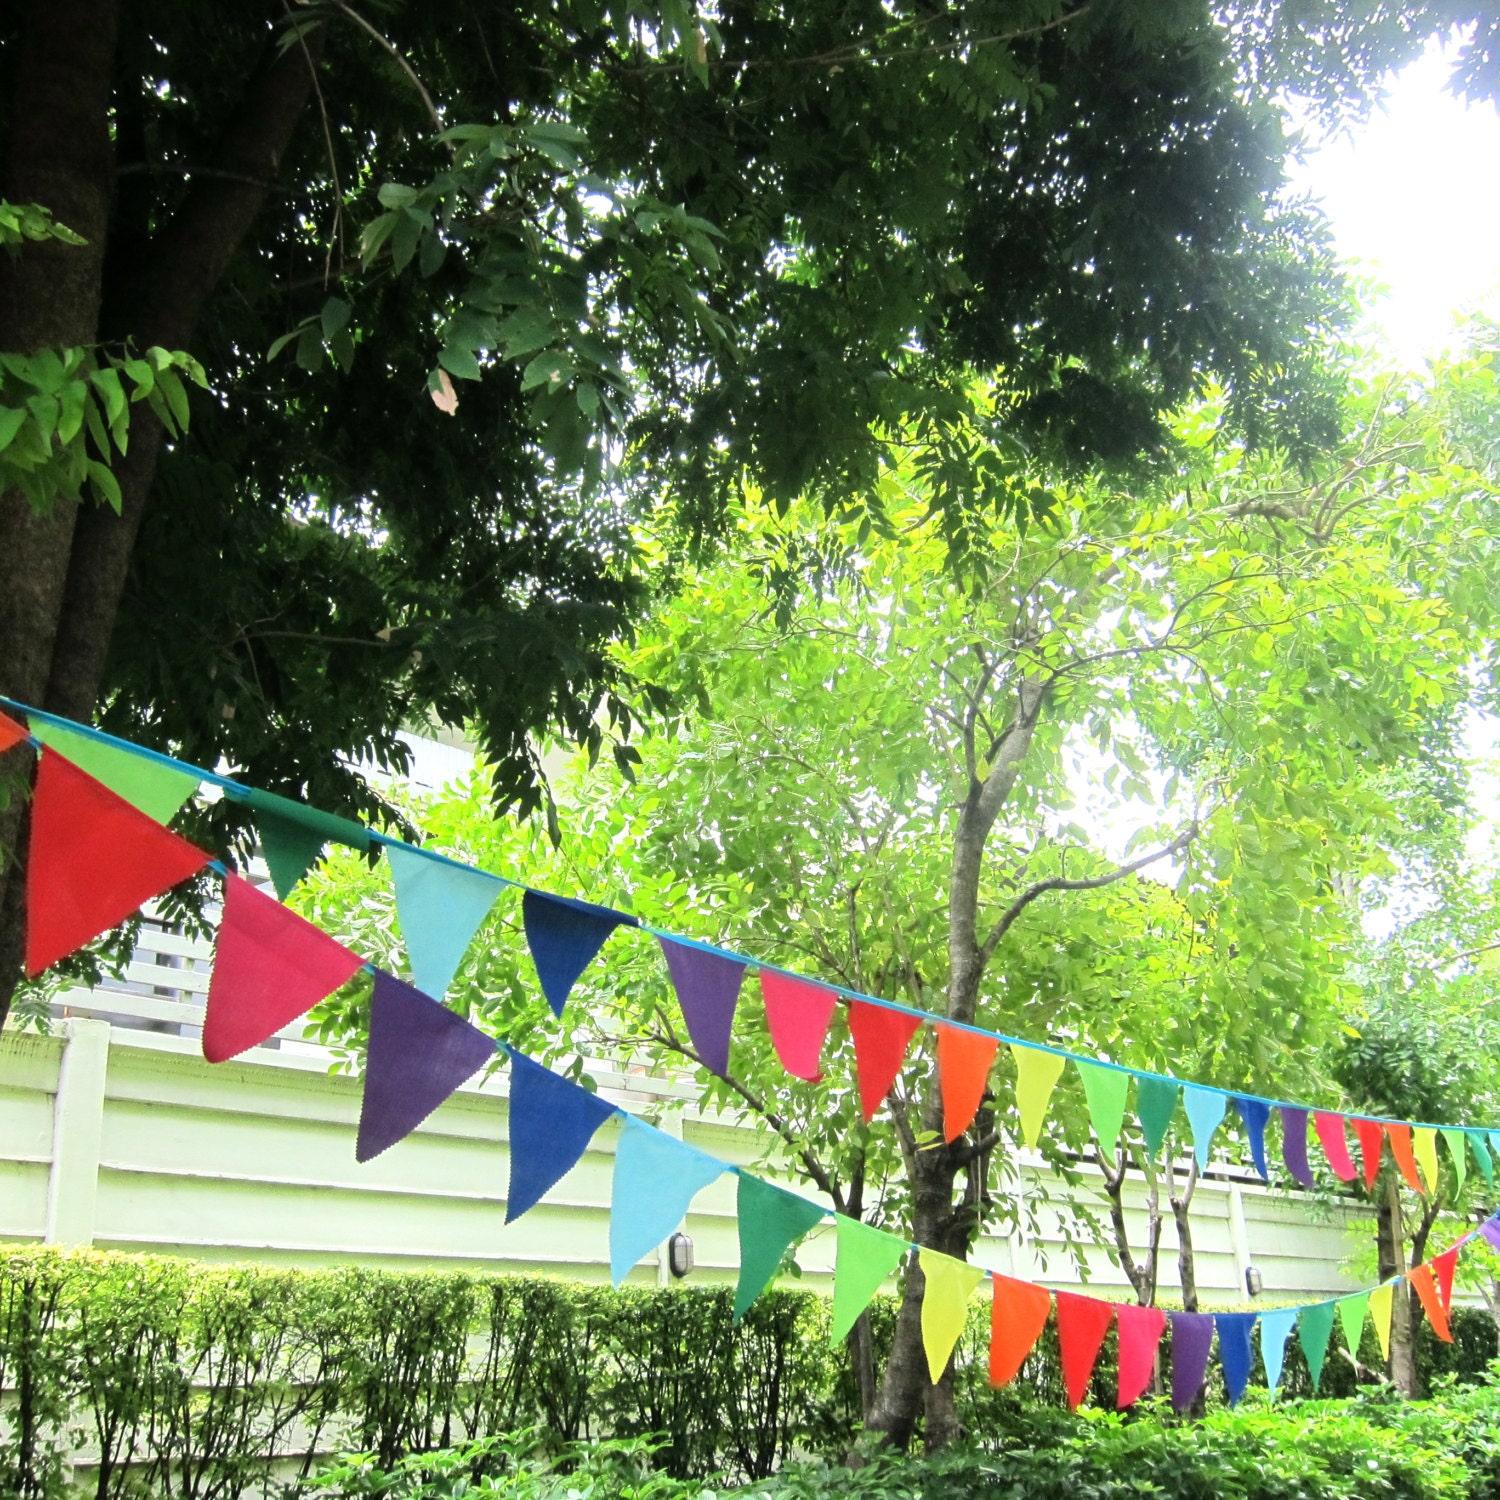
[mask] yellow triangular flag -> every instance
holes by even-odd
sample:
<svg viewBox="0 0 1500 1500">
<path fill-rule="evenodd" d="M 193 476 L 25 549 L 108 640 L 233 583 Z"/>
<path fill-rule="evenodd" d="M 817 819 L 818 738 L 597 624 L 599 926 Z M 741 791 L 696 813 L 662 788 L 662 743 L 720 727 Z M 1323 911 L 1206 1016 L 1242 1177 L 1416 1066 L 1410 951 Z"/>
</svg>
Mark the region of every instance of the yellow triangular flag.
<svg viewBox="0 0 1500 1500">
<path fill-rule="evenodd" d="M 1436 1146 L 1436 1129 L 1432 1127 L 1414 1127 L 1412 1132 L 1413 1154 L 1420 1168 L 1425 1186 L 1426 1194 L 1430 1196 L 1436 1193 L 1438 1185 L 1438 1160 Z"/>
<path fill-rule="evenodd" d="M 921 1248 L 919 1258 L 925 1279 L 921 1316 L 921 1330 L 932 1381 L 935 1385 L 941 1377 L 965 1324 L 969 1298 L 985 1275 L 984 1270 L 930 1249 Z"/>
<path fill-rule="evenodd" d="M 1034 1147 L 1038 1141 L 1050 1098 L 1067 1060 L 1061 1055 L 1011 1043 L 1010 1047 L 1017 1071 L 1016 1092 L 1023 1141 L 1029 1147 Z"/>
<path fill-rule="evenodd" d="M 1376 1331 L 1383 1358 L 1389 1360 L 1393 1299 L 1396 1283 L 1388 1282 L 1374 1289 L 1369 1295 L 1368 1314 Z"/>
</svg>

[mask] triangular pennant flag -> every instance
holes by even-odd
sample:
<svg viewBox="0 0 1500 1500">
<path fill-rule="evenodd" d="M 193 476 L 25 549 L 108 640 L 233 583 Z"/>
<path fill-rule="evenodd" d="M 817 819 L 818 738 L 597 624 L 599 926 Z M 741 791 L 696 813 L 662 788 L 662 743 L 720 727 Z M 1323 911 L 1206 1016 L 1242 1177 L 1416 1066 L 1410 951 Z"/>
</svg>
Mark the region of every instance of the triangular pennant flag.
<svg viewBox="0 0 1500 1500">
<path fill-rule="evenodd" d="M 1327 1348 L 1336 1314 L 1334 1302 L 1325 1302 L 1304 1306 L 1299 1310 L 1297 1328 L 1298 1338 L 1308 1365 L 1314 1392 L 1318 1389 Z"/>
<path fill-rule="evenodd" d="M 633 1267 L 678 1228 L 697 1192 L 728 1170 L 725 1164 L 628 1114 L 617 1145 L 613 1176 L 609 1240 L 612 1282 L 619 1286 Z"/>
<path fill-rule="evenodd" d="M 1180 1089 L 1177 1081 L 1153 1075 L 1136 1075 L 1136 1105 L 1149 1157 L 1155 1157 L 1161 1148 L 1176 1108 Z"/>
<path fill-rule="evenodd" d="M 924 1285 L 921 1312 L 921 1332 L 932 1384 L 940 1380 L 965 1325 L 968 1301 L 984 1276 L 984 1270 L 926 1247 L 920 1247 L 919 1260 L 924 1276 Z"/>
<path fill-rule="evenodd" d="M 1104 1301 L 1058 1290 L 1055 1294 L 1058 1342 L 1067 1399 L 1070 1410 L 1076 1410 L 1083 1400 L 1102 1345 L 1114 1315 L 1114 1305 Z"/>
<path fill-rule="evenodd" d="M 1305 1109 L 1283 1106 L 1279 1110 L 1282 1124 L 1282 1151 L 1283 1161 L 1290 1175 L 1303 1187 L 1312 1187 L 1314 1180 L 1307 1154 L 1307 1133 L 1308 1113 Z"/>
<path fill-rule="evenodd" d="M 1420 1194 L 1425 1193 L 1413 1150 L 1412 1129 L 1407 1123 L 1387 1122 L 1384 1127 L 1391 1146 L 1392 1154 L 1407 1185 L 1413 1192 Z"/>
<path fill-rule="evenodd" d="M 378 969 L 374 978 L 363 1096 L 355 1159 L 367 1162 L 404 1138 L 443 1103 L 465 1081 L 496 1056 L 494 1040 L 431 997 Z"/>
<path fill-rule="evenodd" d="M 1425 1191 L 1429 1196 L 1438 1190 L 1438 1161 L 1436 1145 L 1436 1130 L 1431 1127 L 1413 1127 L 1411 1132 L 1412 1152 L 1416 1164 L 1420 1169 Z"/>
<path fill-rule="evenodd" d="M 1235 1096 L 1234 1103 L 1245 1127 L 1251 1150 L 1252 1159 L 1258 1174 L 1266 1181 L 1270 1180 L 1265 1152 L 1265 1132 L 1270 1112 L 1270 1103 L 1259 1098 Z"/>
<path fill-rule="evenodd" d="M 1493 1156 L 1500 1157 L 1500 1132 L 1494 1131 L 1487 1131 L 1485 1136 L 1490 1152 Z"/>
<path fill-rule="evenodd" d="M 1382 1149 L 1385 1138 L 1385 1130 L 1380 1121 L 1352 1117 L 1351 1121 L 1359 1145 L 1363 1177 L 1367 1190 L 1372 1190 L 1379 1171 Z"/>
<path fill-rule="evenodd" d="M 1480 1236 L 1492 1250 L 1500 1254 L 1500 1216 L 1491 1216 L 1478 1226 L 1477 1231 Z"/>
<path fill-rule="evenodd" d="M 508 1116 L 509 1179 L 505 1223 L 510 1223 L 531 1208 L 576 1164 L 603 1123 L 617 1111 L 616 1107 L 567 1078 L 508 1048 L 511 1064 Z"/>
<path fill-rule="evenodd" d="M 560 1017 L 571 990 L 616 926 L 639 926 L 639 919 L 597 904 L 527 889 L 522 900 L 524 930 L 543 993 L 554 1014 Z"/>
<path fill-rule="evenodd" d="M 1002 1387 L 1014 1379 L 1044 1329 L 1051 1310 L 1051 1294 L 1045 1288 L 1032 1283 L 993 1273 L 989 1378 L 992 1386 Z"/>
<path fill-rule="evenodd" d="M 1444 1311 L 1451 1311 L 1452 1300 L 1457 1262 L 1462 1243 L 1453 1246 L 1433 1258 L 1429 1263 L 1433 1272 L 1435 1282 Z"/>
<path fill-rule="evenodd" d="M 1397 1282 L 1387 1282 L 1371 1290 L 1368 1308 L 1369 1315 L 1376 1332 L 1383 1359 L 1389 1360 L 1393 1300 Z"/>
<path fill-rule="evenodd" d="M 1466 1181 L 1467 1173 L 1467 1135 L 1462 1129 L 1445 1127 L 1441 1131 L 1454 1171 L 1456 1180 L 1455 1196 L 1461 1195 Z"/>
<path fill-rule="evenodd" d="M 1221 1313 L 1213 1314 L 1218 1339 L 1220 1359 L 1230 1406 L 1238 1405 L 1248 1384 L 1253 1361 L 1251 1339 L 1258 1317 L 1257 1313 Z"/>
<path fill-rule="evenodd" d="M 1106 1155 L 1113 1158 L 1122 1126 L 1130 1078 L 1129 1072 L 1074 1058 L 1075 1065 L 1082 1081 L 1091 1123 L 1095 1134 Z"/>
<path fill-rule="evenodd" d="M 1214 1333 L 1214 1319 L 1212 1314 L 1175 1312 L 1170 1315 L 1171 1329 L 1172 1387 L 1171 1400 L 1175 1411 L 1182 1412 L 1191 1407 L 1203 1386 Z"/>
<path fill-rule="evenodd" d="M 1194 1144 L 1194 1153 L 1200 1173 L 1206 1171 L 1213 1135 L 1222 1121 L 1226 1110 L 1226 1098 L 1221 1093 L 1189 1085 L 1182 1089 L 1184 1110 L 1188 1117 Z"/>
<path fill-rule="evenodd" d="M 209 864 L 210 856 L 169 831 L 58 754 L 44 750 L 40 760 L 31 812 L 32 829 L 27 873 L 25 967 L 32 977 L 122 922 L 146 902 L 188 878 Z"/>
<path fill-rule="evenodd" d="M 910 1249 L 908 1242 L 841 1213 L 836 1219 L 836 1262 L 831 1327 L 831 1342 L 836 1343 L 843 1339 L 883 1284 L 895 1271 Z"/>
<path fill-rule="evenodd" d="M 1281 1380 L 1286 1343 L 1296 1322 L 1297 1312 L 1296 1308 L 1276 1308 L 1260 1313 L 1260 1350 L 1270 1392 L 1274 1394 Z"/>
<path fill-rule="evenodd" d="M 808 1082 L 819 1082 L 821 1053 L 838 996 L 832 991 L 776 970 L 761 968 L 760 983 L 771 1038 L 778 1057 L 787 1072 Z"/>
<path fill-rule="evenodd" d="M 202 1038 L 203 1055 L 210 1062 L 222 1062 L 267 1039 L 345 983 L 363 966 L 359 957 L 236 874 L 226 875 L 223 914 L 218 934 Z"/>
<path fill-rule="evenodd" d="M 1339 1299 L 1335 1305 L 1344 1337 L 1346 1347 L 1350 1355 L 1357 1359 L 1366 1315 L 1370 1300 L 1370 1293 L 1366 1292 Z"/>
<path fill-rule="evenodd" d="M 241 799 L 253 811 L 262 853 L 278 896 L 284 899 L 318 859 L 326 842 L 339 842 L 362 851 L 369 849 L 373 834 L 363 825 L 274 793 L 250 787 Z"/>
<path fill-rule="evenodd" d="M 721 1077 L 727 1076 L 731 1029 L 745 967 L 745 963 L 712 950 L 665 938 L 659 939 L 690 1037 L 702 1065 Z"/>
<path fill-rule="evenodd" d="M 849 1024 L 855 1052 L 856 1066 L 863 1118 L 868 1124 L 885 1100 L 901 1067 L 910 1040 L 920 1024 L 920 1019 L 902 1012 L 853 1000 L 849 1007 Z"/>
<path fill-rule="evenodd" d="M 29 738 L 27 729 L 0 711 L 0 755 Z"/>
<path fill-rule="evenodd" d="M 950 1142 L 956 1140 L 969 1126 L 977 1112 L 987 1085 L 989 1072 L 998 1047 L 996 1037 L 940 1023 L 935 1027 L 940 1088 L 943 1106 L 944 1136 Z"/>
<path fill-rule="evenodd" d="M 1411 1268 L 1406 1274 L 1409 1282 L 1416 1293 L 1437 1337 L 1444 1342 L 1454 1342 L 1446 1311 L 1439 1296 L 1432 1269 L 1429 1265 L 1424 1264 Z"/>
<path fill-rule="evenodd" d="M 738 1322 L 773 1277 L 788 1247 L 807 1233 L 824 1218 L 824 1210 L 815 1203 L 742 1171 L 738 1176 L 737 1206 L 740 1264 L 733 1314 Z"/>
<path fill-rule="evenodd" d="M 51 724 L 38 717 L 32 724 L 32 735 L 49 749 L 56 751 L 157 823 L 167 824 L 199 788 L 199 776 L 141 752 L 94 738 L 62 726 Z"/>
<path fill-rule="evenodd" d="M 1465 1131 L 1481 1175 L 1488 1189 L 1493 1189 L 1495 1182 L 1495 1175 L 1492 1157 L 1483 1132 L 1475 1130 Z"/>
<path fill-rule="evenodd" d="M 417 989 L 438 1000 L 447 989 L 473 937 L 504 887 L 504 882 L 483 872 L 431 857 L 403 844 L 386 844 L 385 853 L 393 878 L 396 906 L 409 966 Z"/>
<path fill-rule="evenodd" d="M 1335 1175 L 1343 1182 L 1353 1181 L 1358 1174 L 1349 1152 L 1345 1130 L 1346 1121 L 1344 1116 L 1333 1112 L 1319 1111 L 1314 1114 L 1315 1128 L 1326 1157 Z"/>
<path fill-rule="evenodd" d="M 1064 1069 L 1066 1058 L 1062 1055 L 1012 1043 L 1010 1047 L 1017 1071 L 1016 1096 L 1024 1145 L 1034 1148 L 1037 1144 L 1052 1093 Z"/>
<path fill-rule="evenodd" d="M 1134 1404 L 1145 1392 L 1154 1374 L 1156 1355 L 1162 1335 L 1167 1325 L 1167 1315 L 1157 1308 L 1132 1305 L 1117 1305 L 1115 1311 L 1118 1334 L 1118 1374 L 1117 1407 L 1122 1410 Z"/>
</svg>

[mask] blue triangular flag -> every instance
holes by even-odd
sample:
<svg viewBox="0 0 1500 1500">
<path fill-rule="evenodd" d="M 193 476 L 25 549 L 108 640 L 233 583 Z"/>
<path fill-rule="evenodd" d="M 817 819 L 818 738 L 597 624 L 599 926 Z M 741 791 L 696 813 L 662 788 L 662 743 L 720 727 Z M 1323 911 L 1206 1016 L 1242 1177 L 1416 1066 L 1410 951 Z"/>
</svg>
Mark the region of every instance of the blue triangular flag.
<svg viewBox="0 0 1500 1500">
<path fill-rule="evenodd" d="M 417 987 L 433 997 L 443 997 L 477 929 L 485 919 L 505 883 L 493 875 L 430 856 L 403 844 L 386 844 L 386 856 L 394 881 L 396 905 L 410 968 Z"/>
<path fill-rule="evenodd" d="M 523 897 L 523 924 L 542 989 L 554 1014 L 560 1017 L 573 986 L 617 925 L 639 926 L 639 919 L 612 909 L 572 898 L 555 896 L 527 888 Z"/>
<path fill-rule="evenodd" d="M 1271 1105 L 1263 1099 L 1235 1096 L 1234 1103 L 1245 1126 L 1255 1167 L 1262 1179 L 1268 1181 L 1269 1177 L 1265 1151 L 1265 1132 Z"/>
<path fill-rule="evenodd" d="M 1297 1307 L 1271 1309 L 1260 1313 L 1260 1350 L 1266 1374 L 1269 1391 L 1274 1394 L 1280 1382 L 1284 1363 L 1285 1346 L 1297 1319 Z"/>
<path fill-rule="evenodd" d="M 356 1150 L 357 1161 L 366 1162 L 405 1137 L 452 1094 L 454 1090 L 495 1056 L 494 1040 L 437 1001 L 381 970 L 375 971 L 363 1098 Z"/>
<path fill-rule="evenodd" d="M 1218 1335 L 1220 1359 L 1231 1406 L 1238 1404 L 1248 1384 L 1252 1365 L 1251 1335 L 1259 1315 L 1254 1312 L 1241 1313 L 1214 1313 L 1215 1327 Z"/>
<path fill-rule="evenodd" d="M 613 1179 L 610 1230 L 611 1279 L 617 1286 L 643 1257 L 676 1229 L 697 1192 L 729 1169 L 727 1165 L 628 1115 L 617 1148 Z"/>
<path fill-rule="evenodd" d="M 1184 1085 L 1182 1091 L 1184 1110 L 1188 1117 L 1194 1144 L 1194 1151 L 1200 1173 L 1206 1170 L 1212 1138 L 1224 1116 L 1226 1107 L 1225 1096 L 1215 1091 Z"/>
<path fill-rule="evenodd" d="M 510 1174 L 505 1223 L 510 1223 L 535 1205 L 578 1161 L 601 1125 L 618 1108 L 566 1078 L 508 1047 L 511 1063 L 508 1133 L 509 1137 Z"/>
</svg>

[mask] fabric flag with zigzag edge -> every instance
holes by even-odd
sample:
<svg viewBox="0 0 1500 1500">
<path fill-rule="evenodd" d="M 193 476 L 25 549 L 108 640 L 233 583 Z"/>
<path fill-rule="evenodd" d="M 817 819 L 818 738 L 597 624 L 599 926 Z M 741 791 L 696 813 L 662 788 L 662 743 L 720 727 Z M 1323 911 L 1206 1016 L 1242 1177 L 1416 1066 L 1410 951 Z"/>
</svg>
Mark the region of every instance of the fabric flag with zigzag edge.
<svg viewBox="0 0 1500 1500">
<path fill-rule="evenodd" d="M 737 1182 L 737 1211 L 740 1263 L 733 1314 L 738 1322 L 773 1277 L 788 1247 L 803 1237 L 826 1216 L 820 1205 L 742 1171 Z"/>
<path fill-rule="evenodd" d="M 459 1086 L 497 1056 L 494 1040 L 433 998 L 377 968 L 374 978 L 362 1103 L 355 1158 L 363 1164 L 406 1137 L 452 1095 Z"/>
<path fill-rule="evenodd" d="M 1219 1347 L 1220 1360 L 1230 1405 L 1235 1406 L 1241 1400 L 1248 1385 L 1253 1362 L 1251 1336 L 1258 1319 L 1258 1313 L 1221 1313 L 1213 1314 Z"/>
<path fill-rule="evenodd" d="M 1035 1148 L 1039 1140 L 1051 1097 L 1067 1061 L 1062 1055 L 1012 1043 L 1010 1048 L 1016 1068 L 1016 1096 L 1023 1142 L 1027 1147 Z"/>
<path fill-rule="evenodd" d="M 852 1000 L 847 1014 L 853 1042 L 862 1115 L 866 1123 L 871 1121 L 887 1097 L 904 1061 L 908 1046 L 920 1023 L 920 1019 L 907 1013 Z"/>
<path fill-rule="evenodd" d="M 1500 1132 L 1492 1131 L 1486 1131 L 1485 1136 L 1490 1151 L 1493 1156 L 1500 1157 Z"/>
<path fill-rule="evenodd" d="M 508 1118 L 509 1176 L 505 1221 L 508 1225 L 537 1204 L 577 1163 L 604 1122 L 620 1110 L 595 1094 L 507 1046 L 511 1064 Z"/>
<path fill-rule="evenodd" d="M 1015 1378 L 1045 1327 L 1051 1310 L 1052 1298 L 1047 1288 L 993 1272 L 989 1372 L 990 1385 L 1001 1388 Z"/>
<path fill-rule="evenodd" d="M 1339 1299 L 1335 1305 L 1348 1352 L 1357 1359 L 1364 1324 L 1370 1300 L 1370 1292 L 1366 1292 Z"/>
<path fill-rule="evenodd" d="M 211 856 L 171 832 L 54 751 L 42 751 L 31 808 L 31 837 L 26 879 L 25 968 L 31 977 L 125 921 L 143 904 L 207 867 Z"/>
<path fill-rule="evenodd" d="M 939 1022 L 935 1027 L 940 1089 L 943 1107 L 944 1137 L 949 1142 L 956 1140 L 972 1122 L 982 1100 L 998 1045 L 997 1038 Z"/>
<path fill-rule="evenodd" d="M 29 736 L 27 729 L 0 710 L 0 755 L 27 740 Z"/>
<path fill-rule="evenodd" d="M 663 937 L 659 940 L 689 1035 L 702 1064 L 719 1077 L 727 1077 L 732 1026 L 746 964 L 718 952 Z"/>
<path fill-rule="evenodd" d="M 1351 1182 L 1357 1177 L 1358 1171 L 1349 1152 L 1346 1133 L 1346 1117 L 1337 1113 L 1326 1111 L 1317 1111 L 1314 1115 L 1315 1128 L 1326 1157 L 1333 1172 L 1342 1182 Z"/>
<path fill-rule="evenodd" d="M 1090 1379 L 1115 1312 L 1113 1303 L 1058 1290 L 1055 1294 L 1058 1344 L 1069 1410 L 1077 1410 L 1086 1395 Z"/>
<path fill-rule="evenodd" d="M 1464 1132 L 1467 1137 L 1480 1173 L 1484 1180 L 1487 1188 L 1493 1189 L 1495 1182 L 1495 1175 L 1492 1157 L 1487 1145 L 1483 1132 L 1471 1130 Z"/>
<path fill-rule="evenodd" d="M 1194 1152 L 1200 1174 L 1206 1171 L 1213 1137 L 1224 1117 L 1226 1110 L 1226 1096 L 1216 1092 L 1186 1084 L 1182 1090 L 1184 1110 L 1188 1118 L 1193 1140 Z"/>
<path fill-rule="evenodd" d="M 575 984 L 617 926 L 640 927 L 639 919 L 611 908 L 527 888 L 522 896 L 523 927 L 541 988 L 554 1015 L 560 1017 Z"/>
<path fill-rule="evenodd" d="M 1477 1232 L 1491 1250 L 1500 1252 L 1500 1216 L 1492 1216 L 1477 1226 Z"/>
<path fill-rule="evenodd" d="M 613 1175 L 609 1239 L 612 1282 L 619 1286 L 636 1264 L 678 1228 L 696 1194 L 729 1169 L 725 1164 L 627 1114 L 617 1147 Z"/>
<path fill-rule="evenodd" d="M 1314 1180 L 1307 1153 L 1307 1134 L 1308 1114 L 1307 1110 L 1283 1105 L 1279 1110 L 1282 1126 L 1282 1159 L 1289 1173 L 1301 1186 L 1312 1187 Z"/>
<path fill-rule="evenodd" d="M 1426 1190 L 1422 1181 L 1414 1154 L 1411 1125 L 1399 1122 L 1386 1122 L 1384 1126 L 1385 1133 L 1390 1143 L 1393 1157 L 1407 1186 L 1415 1193 L 1422 1195 Z"/>
<path fill-rule="evenodd" d="M 1314 1392 L 1318 1389 L 1327 1349 L 1336 1315 L 1335 1303 L 1330 1302 L 1305 1305 L 1298 1310 L 1297 1335 L 1308 1366 Z"/>
<path fill-rule="evenodd" d="M 218 933 L 202 1038 L 203 1055 L 210 1063 L 222 1062 L 266 1040 L 353 977 L 362 968 L 361 958 L 238 875 L 229 872 L 225 879 L 224 909 Z"/>
<path fill-rule="evenodd" d="M 1214 1333 L 1214 1316 L 1206 1313 L 1173 1312 L 1170 1316 L 1172 1332 L 1171 1350 L 1172 1370 L 1171 1402 L 1175 1411 L 1183 1412 L 1192 1406 L 1204 1384 Z"/>
<path fill-rule="evenodd" d="M 1373 1289 L 1369 1295 L 1368 1314 L 1376 1332 L 1382 1359 L 1389 1360 L 1393 1301 L 1396 1285 L 1395 1281 L 1385 1283 Z"/>
<path fill-rule="evenodd" d="M 1454 1342 L 1447 1315 L 1437 1288 L 1431 1265 L 1423 1264 L 1412 1268 L 1406 1273 L 1407 1279 L 1417 1295 L 1437 1337 L 1444 1342 Z"/>
<path fill-rule="evenodd" d="M 443 997 L 473 938 L 506 884 L 497 877 L 425 854 L 404 844 L 385 844 L 386 859 L 392 875 L 397 913 L 415 988 L 438 1001 Z"/>
<path fill-rule="evenodd" d="M 983 1269 L 923 1246 L 919 1251 L 919 1261 L 925 1278 L 921 1310 L 921 1332 L 930 1375 L 933 1385 L 940 1380 L 965 1325 L 969 1299 L 985 1275 Z"/>
<path fill-rule="evenodd" d="M 1260 1312 L 1260 1351 L 1266 1375 L 1269 1392 L 1274 1395 L 1282 1377 L 1286 1344 L 1296 1323 L 1297 1308 L 1276 1308 Z"/>
<path fill-rule="evenodd" d="M 1462 1129 L 1445 1127 L 1440 1131 L 1454 1169 L 1456 1180 L 1455 1197 L 1462 1193 L 1467 1178 L 1467 1135 Z"/>
<path fill-rule="evenodd" d="M 908 1242 L 841 1213 L 836 1219 L 836 1259 L 830 1342 L 836 1345 L 844 1338 L 886 1280 L 893 1274 L 910 1249 Z"/>
<path fill-rule="evenodd" d="M 91 737 L 37 717 L 32 724 L 32 735 L 46 747 L 63 756 L 154 821 L 166 825 L 199 788 L 200 777 L 143 753 Z"/>
<path fill-rule="evenodd" d="M 1148 1156 L 1155 1157 L 1160 1151 L 1176 1109 L 1181 1086 L 1174 1080 L 1152 1075 L 1136 1075 L 1136 1106 L 1144 1137 Z"/>
<path fill-rule="evenodd" d="M 284 900 L 317 861 L 327 843 L 335 841 L 364 852 L 369 849 L 374 835 L 363 825 L 284 796 L 249 787 L 242 793 L 232 794 L 251 810 L 256 824 L 261 850 L 278 896 Z"/>
<path fill-rule="evenodd" d="M 1351 1122 L 1359 1145 L 1362 1175 L 1366 1190 L 1372 1190 L 1378 1175 L 1386 1132 L 1380 1121 L 1352 1117 Z"/>
<path fill-rule="evenodd" d="M 1462 1243 L 1452 1246 L 1429 1261 L 1444 1311 L 1451 1311 L 1453 1291 L 1458 1257 L 1462 1247 Z"/>
<path fill-rule="evenodd" d="M 824 987 L 777 970 L 762 968 L 758 974 L 771 1039 L 779 1060 L 788 1073 L 807 1082 L 815 1083 L 821 1080 L 821 1053 L 838 997 L 836 993 Z"/>
<path fill-rule="evenodd" d="M 1114 1155 L 1123 1122 L 1130 1079 L 1128 1072 L 1075 1058 L 1074 1063 L 1083 1085 L 1090 1121 L 1097 1139 L 1109 1157 Z"/>
<path fill-rule="evenodd" d="M 1167 1315 L 1157 1308 L 1122 1304 L 1116 1306 L 1115 1314 L 1118 1333 L 1118 1368 L 1117 1409 L 1123 1410 L 1134 1404 L 1145 1392 L 1154 1374 L 1157 1351 L 1167 1324 Z"/>
<path fill-rule="evenodd" d="M 1413 1127 L 1411 1133 L 1413 1157 L 1420 1170 L 1426 1193 L 1430 1195 L 1436 1191 L 1438 1183 L 1438 1161 L 1436 1143 L 1436 1130 L 1431 1127 Z"/>
<path fill-rule="evenodd" d="M 1233 1101 L 1244 1125 L 1248 1139 L 1255 1168 L 1264 1181 L 1270 1180 L 1265 1150 L 1265 1133 L 1270 1111 L 1270 1103 L 1260 1098 L 1235 1096 Z"/>
</svg>

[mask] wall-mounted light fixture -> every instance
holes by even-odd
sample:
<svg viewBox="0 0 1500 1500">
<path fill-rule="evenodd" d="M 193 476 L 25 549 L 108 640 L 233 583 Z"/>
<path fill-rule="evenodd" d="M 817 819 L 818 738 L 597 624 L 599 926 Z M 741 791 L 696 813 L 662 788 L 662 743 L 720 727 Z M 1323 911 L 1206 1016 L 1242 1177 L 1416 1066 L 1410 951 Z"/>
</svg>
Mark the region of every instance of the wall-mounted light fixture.
<svg viewBox="0 0 1500 1500">
<path fill-rule="evenodd" d="M 1246 1267 L 1245 1274 L 1245 1282 L 1247 1294 L 1252 1297 L 1259 1295 L 1263 1288 L 1263 1280 L 1261 1272 L 1257 1267 L 1251 1265 Z"/>
<path fill-rule="evenodd" d="M 694 1269 L 694 1249 L 692 1240 L 685 1232 L 677 1231 L 667 1241 L 668 1266 L 672 1276 L 681 1279 Z"/>
</svg>

